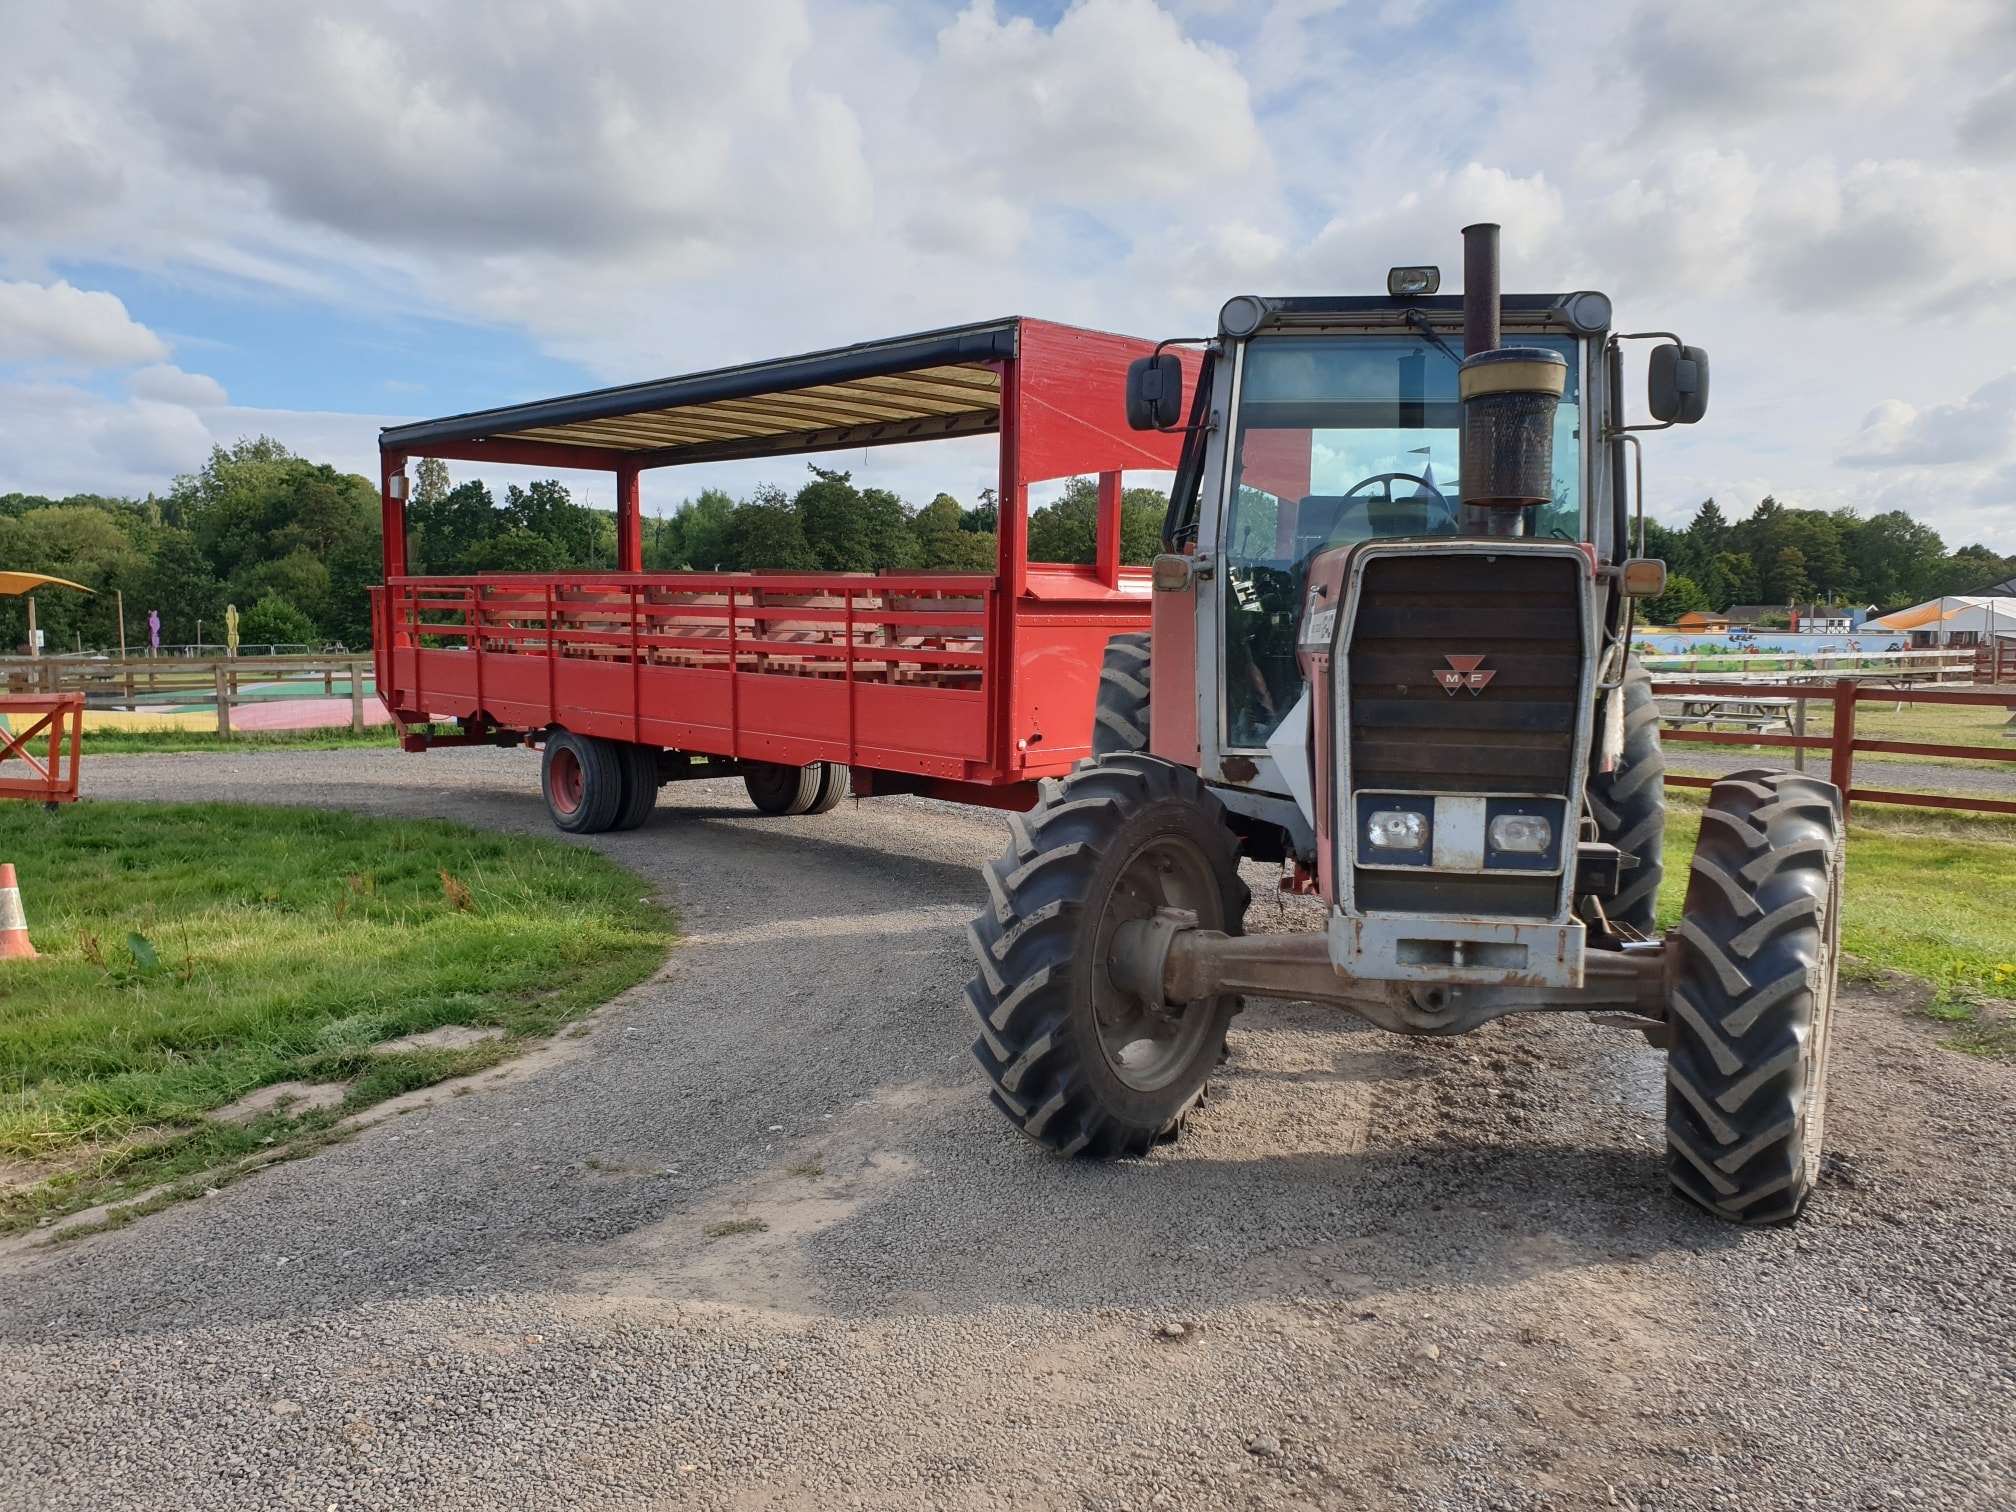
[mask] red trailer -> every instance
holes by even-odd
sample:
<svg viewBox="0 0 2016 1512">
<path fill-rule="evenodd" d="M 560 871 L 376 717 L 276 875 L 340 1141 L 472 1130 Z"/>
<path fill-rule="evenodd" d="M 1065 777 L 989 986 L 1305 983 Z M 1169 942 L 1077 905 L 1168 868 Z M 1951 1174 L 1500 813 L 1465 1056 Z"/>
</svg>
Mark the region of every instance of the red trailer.
<svg viewBox="0 0 2016 1512">
<path fill-rule="evenodd" d="M 562 828 L 582 831 L 641 824 L 663 780 L 742 773 L 759 805 L 784 813 L 832 806 L 850 779 L 857 794 L 916 793 L 1012 808 L 1030 807 L 1037 778 L 1064 773 L 1088 754 L 1101 656 L 1111 635 L 1149 628 L 1148 571 L 1119 563 L 1122 471 L 1174 468 L 1182 437 L 1129 430 L 1123 412 L 1127 363 L 1153 350 L 1144 340 L 1013 318 L 392 428 L 381 433 L 385 587 L 373 591 L 377 685 L 410 750 L 457 744 L 542 744 L 548 803 Z M 999 547 L 995 574 L 643 572 L 639 482 L 643 471 L 688 463 L 801 455 L 984 434 L 999 435 Z M 406 462 L 425 457 L 615 474 L 619 561 L 614 571 L 418 578 L 407 574 Z M 1033 482 L 1099 475 L 1097 558 L 1093 565 L 1033 564 L 1026 559 L 1028 488 Z"/>
</svg>

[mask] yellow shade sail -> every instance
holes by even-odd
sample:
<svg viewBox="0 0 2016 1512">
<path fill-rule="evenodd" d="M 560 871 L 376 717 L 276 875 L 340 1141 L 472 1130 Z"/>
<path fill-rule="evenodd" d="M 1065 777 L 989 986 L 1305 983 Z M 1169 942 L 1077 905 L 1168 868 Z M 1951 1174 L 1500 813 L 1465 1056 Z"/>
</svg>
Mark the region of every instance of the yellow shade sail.
<svg viewBox="0 0 2016 1512">
<path fill-rule="evenodd" d="M 45 586 L 55 585 L 95 595 L 95 590 L 73 582 L 52 576 L 30 572 L 0 571 L 0 595 L 17 596 Z"/>
</svg>

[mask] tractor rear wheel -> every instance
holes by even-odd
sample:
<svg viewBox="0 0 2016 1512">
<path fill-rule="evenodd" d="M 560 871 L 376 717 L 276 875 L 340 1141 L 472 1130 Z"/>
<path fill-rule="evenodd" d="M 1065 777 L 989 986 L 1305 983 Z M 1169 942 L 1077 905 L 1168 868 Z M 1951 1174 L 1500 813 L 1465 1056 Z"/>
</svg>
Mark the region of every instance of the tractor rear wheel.
<svg viewBox="0 0 2016 1512">
<path fill-rule="evenodd" d="M 646 824 L 655 807 L 659 787 L 657 767 L 659 748 L 623 741 L 617 745 L 622 775 L 622 796 L 611 829 L 630 830 Z"/>
<path fill-rule="evenodd" d="M 1107 642 L 1098 687 L 1092 741 L 1093 756 L 1133 753 L 1148 754 L 1150 742 L 1150 684 L 1151 638 L 1149 632 L 1130 632 L 1111 637 Z"/>
<path fill-rule="evenodd" d="M 1837 971 L 1845 832 L 1839 791 L 1829 782 L 1795 773 L 1752 771 L 1719 780 L 1707 800 L 1677 937 L 1678 969 L 1669 1015 L 1667 1118 L 1669 1179 L 1678 1191 L 1717 1216 L 1746 1224 L 1781 1222 L 1796 1217 L 1817 1179 L 1821 1157 L 1831 1019 Z"/>
<path fill-rule="evenodd" d="M 824 776 L 823 764 L 815 762 L 802 767 L 768 763 L 746 764 L 744 778 L 747 794 L 760 812 L 771 816 L 792 816 L 809 812 L 818 800 Z"/>
<path fill-rule="evenodd" d="M 1068 778 L 1044 781 L 1038 805 L 1026 815 L 1011 815 L 1013 846 L 984 869 L 993 904 L 968 929 L 980 972 L 967 987 L 967 1002 L 981 1031 L 973 1049 L 992 1086 L 991 1101 L 1025 1133 L 1058 1153 L 1103 1158 L 1144 1153 L 1198 1102 L 1239 1000 L 1230 994 L 1173 1008 L 1150 1005 L 1113 985 L 1107 963 L 1119 925 L 1169 907 L 1190 910 L 1203 928 L 1239 934 L 1250 895 L 1237 872 L 1237 844 L 1219 803 L 1193 771 L 1142 755 L 1125 754 L 1084 762 Z"/>
<path fill-rule="evenodd" d="M 1649 673 L 1634 658 L 1628 665 L 1624 686 L 1624 748 L 1615 772 L 1591 775 L 1588 784 L 1589 807 L 1598 824 L 1600 840 L 1637 859 L 1637 866 L 1622 873 L 1620 892 L 1604 907 L 1608 917 L 1650 936 L 1655 931 L 1657 898 L 1663 879 L 1663 840 L 1667 814 L 1664 792 L 1664 762 L 1659 730 L 1659 712 Z"/>
<path fill-rule="evenodd" d="M 553 823 L 563 832 L 583 834 L 601 833 L 610 829 L 618 817 L 624 797 L 624 762 L 614 742 L 557 728 L 549 732 L 542 756 L 542 791 Z"/>
</svg>

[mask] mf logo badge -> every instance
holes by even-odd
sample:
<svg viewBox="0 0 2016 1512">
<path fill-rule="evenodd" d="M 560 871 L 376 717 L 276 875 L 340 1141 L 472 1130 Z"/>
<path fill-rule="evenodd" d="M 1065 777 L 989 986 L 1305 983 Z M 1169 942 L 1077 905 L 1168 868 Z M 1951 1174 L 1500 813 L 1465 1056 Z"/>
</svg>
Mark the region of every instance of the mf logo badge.
<svg viewBox="0 0 2016 1512">
<path fill-rule="evenodd" d="M 1435 675 L 1448 694 L 1453 697 L 1458 691 L 1467 688 L 1473 696 L 1478 694 L 1495 678 L 1495 670 L 1479 670 L 1484 659 L 1482 655 L 1472 656 L 1447 655 L 1448 669 L 1437 669 Z"/>
</svg>

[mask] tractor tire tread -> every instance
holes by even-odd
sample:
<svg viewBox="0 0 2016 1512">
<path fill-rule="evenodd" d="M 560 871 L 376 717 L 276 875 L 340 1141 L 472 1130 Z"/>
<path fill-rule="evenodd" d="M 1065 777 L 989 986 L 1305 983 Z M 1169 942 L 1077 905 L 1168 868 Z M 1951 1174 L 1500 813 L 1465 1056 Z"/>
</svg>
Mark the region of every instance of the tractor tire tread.
<svg viewBox="0 0 2016 1512">
<path fill-rule="evenodd" d="M 1796 1216 L 1812 1191 L 1823 1130 L 1828 1028 L 1836 966 L 1843 821 L 1833 789 L 1797 774 L 1743 773 L 1714 785 L 1689 877 L 1683 920 L 1670 945 L 1677 953 L 1677 978 L 1670 1002 L 1667 1111 L 1668 1175 L 1674 1190 L 1720 1217 L 1745 1224 L 1784 1222 Z"/>
</svg>

